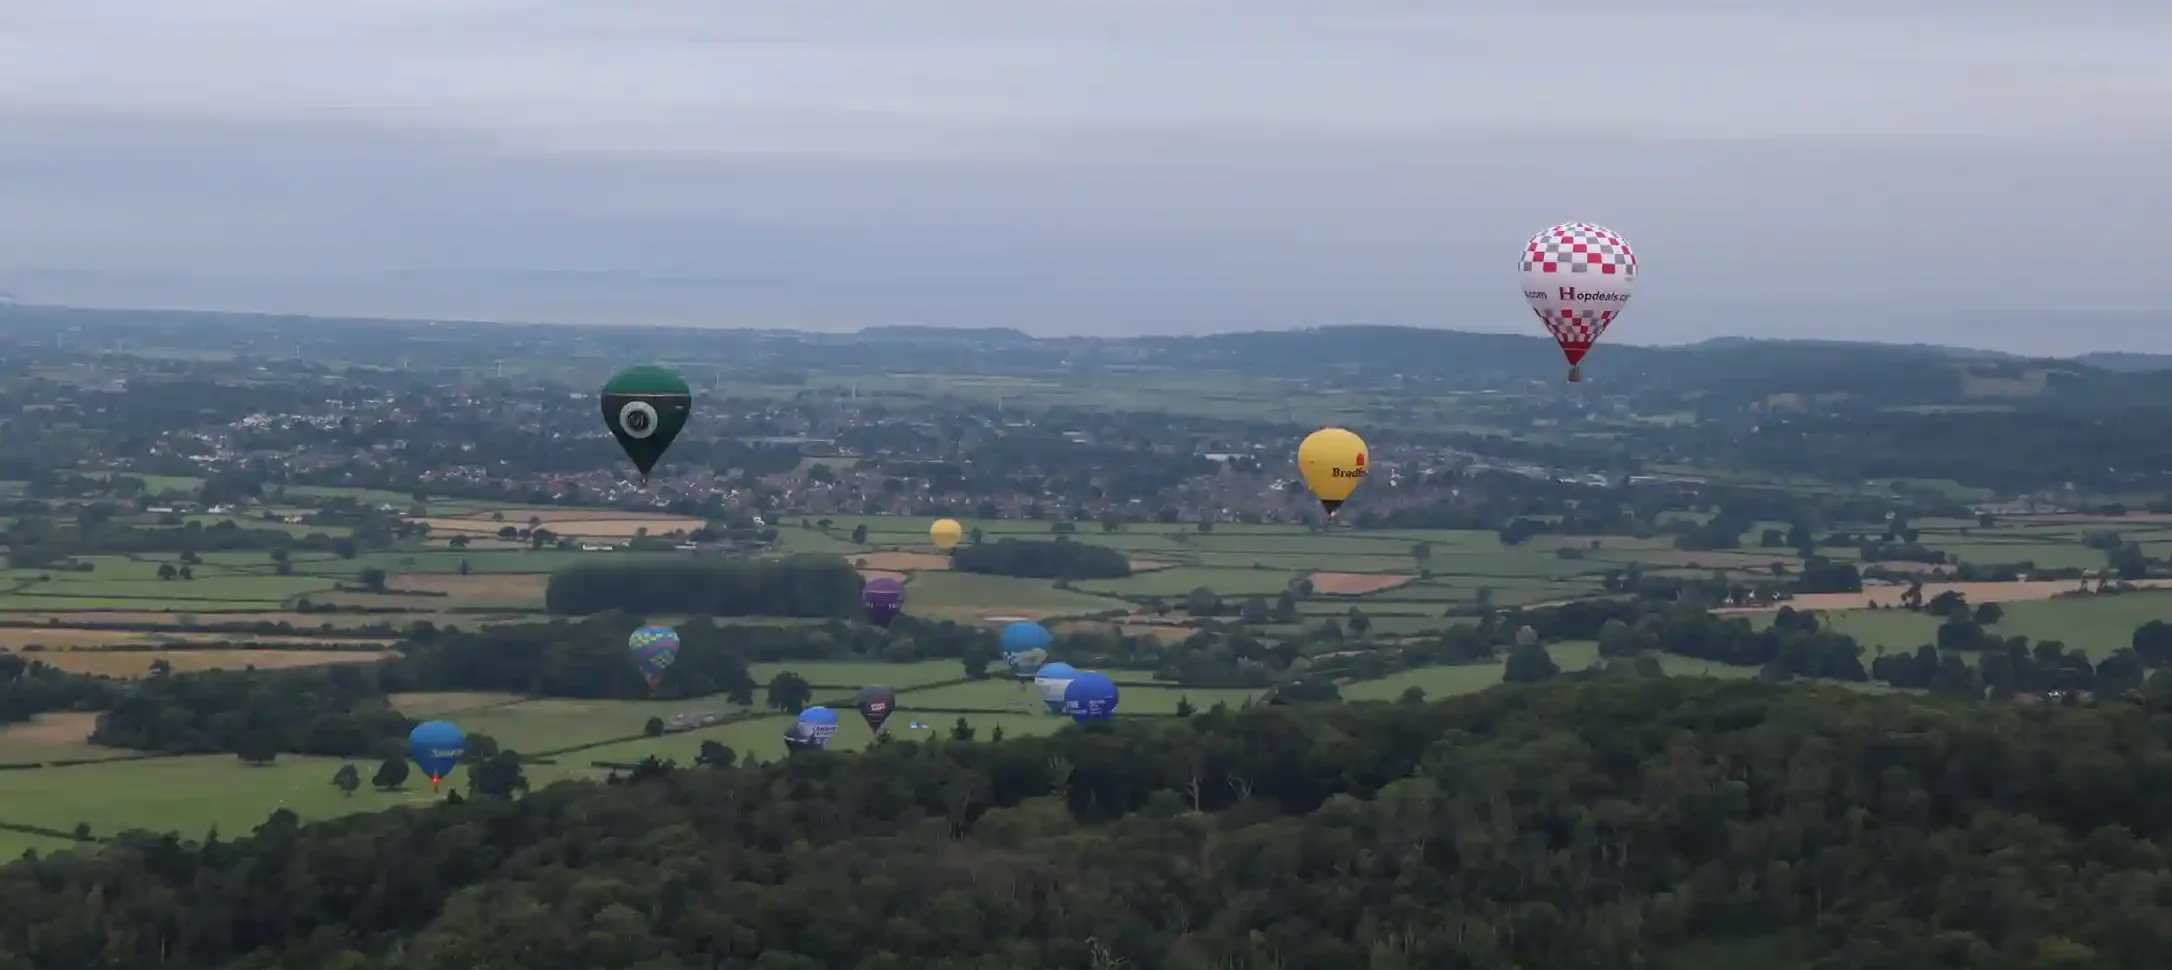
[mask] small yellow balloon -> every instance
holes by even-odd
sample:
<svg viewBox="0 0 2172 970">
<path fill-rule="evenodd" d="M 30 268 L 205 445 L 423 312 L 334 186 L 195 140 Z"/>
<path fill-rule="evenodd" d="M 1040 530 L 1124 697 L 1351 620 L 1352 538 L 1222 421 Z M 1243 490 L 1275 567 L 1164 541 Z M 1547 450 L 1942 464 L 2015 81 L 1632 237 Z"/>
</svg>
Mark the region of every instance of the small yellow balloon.
<svg viewBox="0 0 2172 970">
<path fill-rule="evenodd" d="M 1339 507 L 1364 480 L 1368 472 L 1367 445 L 1359 436 L 1345 429 L 1330 426 L 1315 432 L 1304 439 L 1298 450 L 1298 464 L 1302 478 L 1329 515 L 1333 516 Z"/>
<path fill-rule="evenodd" d="M 958 545 L 963 535 L 963 527 L 957 520 L 945 518 L 935 521 L 930 528 L 930 540 L 938 550 L 949 550 Z"/>
</svg>

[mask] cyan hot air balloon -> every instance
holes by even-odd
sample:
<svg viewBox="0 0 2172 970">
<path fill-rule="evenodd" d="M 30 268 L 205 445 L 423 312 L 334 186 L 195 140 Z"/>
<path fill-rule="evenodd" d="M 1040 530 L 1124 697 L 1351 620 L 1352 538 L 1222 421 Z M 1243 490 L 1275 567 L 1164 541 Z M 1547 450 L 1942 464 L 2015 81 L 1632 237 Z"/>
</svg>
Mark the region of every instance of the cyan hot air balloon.
<svg viewBox="0 0 2172 970">
<path fill-rule="evenodd" d="M 458 727 L 446 721 L 434 720 L 419 724 L 411 732 L 409 742 L 410 757 L 429 779 L 434 789 L 457 764 L 465 751 L 465 735 Z"/>
<path fill-rule="evenodd" d="M 680 650 L 680 637 L 673 628 L 660 626 L 645 626 L 632 633 L 628 640 L 629 654 L 651 691 L 659 686 Z"/>
<path fill-rule="evenodd" d="M 1104 721 L 1113 716 L 1118 704 L 1118 691 L 1116 685 L 1105 675 L 1090 671 L 1081 673 L 1066 686 L 1064 698 L 1064 712 L 1081 724 Z"/>
<path fill-rule="evenodd" d="M 863 605 L 868 613 L 870 620 L 879 626 L 887 627 L 902 610 L 905 599 L 905 588 L 903 582 L 891 577 L 878 577 L 867 582 L 863 588 Z"/>
<path fill-rule="evenodd" d="M 1043 665 L 1037 673 L 1034 681 L 1037 692 L 1050 713 L 1059 714 L 1064 713 L 1065 695 L 1068 686 L 1078 675 L 1078 671 L 1068 663 L 1054 662 Z"/>
<path fill-rule="evenodd" d="M 1039 622 L 1017 621 L 1006 626 L 1001 634 L 1000 649 L 1004 660 L 1014 677 L 1024 681 L 1033 679 L 1045 660 L 1053 636 Z"/>
<path fill-rule="evenodd" d="M 837 730 L 838 718 L 835 712 L 823 706 L 805 708 L 800 713 L 786 737 L 788 746 L 800 748 L 824 749 Z"/>
</svg>

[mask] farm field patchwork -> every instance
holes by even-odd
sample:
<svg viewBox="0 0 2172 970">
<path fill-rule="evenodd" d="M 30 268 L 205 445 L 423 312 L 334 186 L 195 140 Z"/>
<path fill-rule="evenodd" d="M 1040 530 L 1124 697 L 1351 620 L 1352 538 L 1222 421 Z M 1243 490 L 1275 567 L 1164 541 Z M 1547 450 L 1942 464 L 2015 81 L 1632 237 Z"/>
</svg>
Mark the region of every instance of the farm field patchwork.
<svg viewBox="0 0 2172 970">
<path fill-rule="evenodd" d="M 2055 639 L 2084 650 L 2096 661 L 2132 644 L 2133 629 L 2152 620 L 2172 621 L 2172 590 L 2072 598 L 2002 602 L 2003 617 L 1989 630 L 2001 636 L 2025 636 L 2033 640 Z M 1820 612 L 1821 619 L 1828 628 L 1852 636 L 1868 648 L 1882 647 L 1888 652 L 1913 650 L 1920 644 L 1935 642 L 1940 617 L 1898 609 L 1875 610 L 1857 609 Z M 1770 623 L 1770 614 L 1759 614 L 1755 620 L 1760 627 Z"/>
<path fill-rule="evenodd" d="M 265 649 L 114 650 L 84 649 L 49 651 L 35 654 L 36 659 L 55 668 L 74 672 L 122 678 L 139 678 L 149 674 L 154 664 L 163 660 L 174 673 L 211 670 L 286 669 L 344 663 L 365 663 L 393 656 L 388 650 Z"/>
</svg>

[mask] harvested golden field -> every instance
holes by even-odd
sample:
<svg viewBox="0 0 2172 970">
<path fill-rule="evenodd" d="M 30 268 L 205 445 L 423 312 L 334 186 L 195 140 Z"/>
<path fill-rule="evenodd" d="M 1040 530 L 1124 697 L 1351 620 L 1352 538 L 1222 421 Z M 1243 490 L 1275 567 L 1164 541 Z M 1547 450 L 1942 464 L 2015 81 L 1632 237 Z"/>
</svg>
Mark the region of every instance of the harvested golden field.
<svg viewBox="0 0 2172 970">
<path fill-rule="evenodd" d="M 0 649 L 18 649 L 35 644 L 52 651 L 114 646 L 152 646 L 160 644 L 187 644 L 240 642 L 320 646 L 349 644 L 386 645 L 391 642 L 388 638 L 360 636 L 345 638 L 307 637 L 242 633 L 160 631 L 118 631 L 47 625 L 35 627 L 0 627 Z"/>
<path fill-rule="evenodd" d="M 1317 593 L 1333 595 L 1359 595 L 1377 592 L 1405 584 L 1414 578 L 1408 575 L 1388 574 L 1367 574 L 1324 572 L 1314 572 L 1308 578 Z"/>
<path fill-rule="evenodd" d="M 87 713 L 47 713 L 35 715 L 30 722 L 9 726 L 0 733 L 7 741 L 26 745 L 61 746 L 84 745 L 95 730 L 99 713 Z M 115 748 L 115 755 L 127 753 Z"/>
<path fill-rule="evenodd" d="M 1161 641 L 1170 643 L 1181 642 L 1199 631 L 1195 628 L 1186 626 L 1141 623 L 1122 625 L 1119 630 L 1125 635 L 1152 637 Z"/>
<path fill-rule="evenodd" d="M 370 662 L 392 656 L 389 651 L 358 651 L 261 649 L 257 650 L 75 650 L 40 654 L 37 659 L 58 668 L 74 672 L 119 677 L 142 677 L 148 673 L 154 661 L 164 659 L 176 673 L 212 670 L 236 670 L 253 666 L 258 669 L 285 669 L 333 664 Z"/>
<path fill-rule="evenodd" d="M 389 579 L 387 585 L 398 589 L 445 593 L 453 600 L 527 598 L 540 601 L 550 577 L 544 574 L 482 574 L 458 575 L 436 574 L 399 574 Z"/>
<path fill-rule="evenodd" d="M 952 563 L 947 556 L 918 553 L 889 551 L 870 553 L 847 558 L 858 567 L 889 572 L 900 572 L 922 570 L 948 570 Z"/>
<path fill-rule="evenodd" d="M 2048 580 L 2043 581 L 1935 583 L 1923 583 L 1922 594 L 1926 602 L 1946 591 L 1958 591 L 1971 603 L 2043 600 L 2078 588 L 2078 581 Z M 1826 593 L 1798 594 L 1793 600 L 1770 607 L 1734 608 L 1713 612 L 1758 612 L 1775 610 L 1780 606 L 1790 606 L 1798 610 L 1842 610 L 1867 608 L 1873 605 L 1897 607 L 1905 586 L 1888 586 L 1869 589 L 1859 593 Z M 2133 585 L 2143 588 L 2172 588 L 2172 579 L 2145 580 L 2133 581 Z"/>
<path fill-rule="evenodd" d="M 473 574 L 464 576 L 443 574 L 398 574 L 388 578 L 387 589 L 447 594 L 443 596 L 342 592 L 311 597 L 316 601 L 335 605 L 441 611 L 456 608 L 494 608 L 510 610 L 542 609 L 549 576 L 541 574 Z M 441 620 L 462 625 L 473 625 L 481 621 L 478 617 L 462 615 Z"/>
<path fill-rule="evenodd" d="M 7 619 L 60 626 L 77 626 L 103 624 L 154 624 L 164 626 L 179 626 L 183 616 L 192 617 L 196 623 L 287 623 L 299 629 L 318 630 L 328 625 L 334 629 L 366 626 L 381 622 L 391 622 L 400 625 L 417 620 L 445 621 L 445 617 L 426 614 L 326 614 L 291 612 L 241 612 L 195 613 L 184 611 L 75 611 L 50 613 L 8 613 Z"/>
<path fill-rule="evenodd" d="M 705 520 L 679 516 L 650 516 L 565 510 L 563 514 L 543 512 L 543 527 L 558 535 L 585 539 L 624 539 L 642 535 L 664 536 L 674 532 L 696 530 L 706 525 Z M 451 517 L 430 517 L 418 520 L 429 525 L 434 535 L 464 534 L 474 536 L 493 536 L 506 527 L 527 528 L 527 516 L 508 516 L 505 521 L 493 521 L 487 515 Z"/>
</svg>

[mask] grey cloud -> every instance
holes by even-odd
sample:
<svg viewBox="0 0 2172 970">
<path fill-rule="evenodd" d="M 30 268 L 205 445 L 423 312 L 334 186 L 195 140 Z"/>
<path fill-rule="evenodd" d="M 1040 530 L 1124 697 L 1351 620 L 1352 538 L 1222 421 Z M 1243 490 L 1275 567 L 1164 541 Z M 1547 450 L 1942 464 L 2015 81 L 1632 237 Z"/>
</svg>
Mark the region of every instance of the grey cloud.
<svg viewBox="0 0 2172 970">
<path fill-rule="evenodd" d="M 2172 210 L 2144 175 L 2172 159 L 2171 8 L 2099 1 L 2050 6 L 1841 3 L 1805 10 L 1680 1 L 1633 5 L 1563 2 L 1533 12 L 1443 13 L 1436 3 L 1152 0 L 815 5 L 676 0 L 620 5 L 512 0 L 385 0 L 335 7 L 215 0 L 189 5 L 82 0 L 8 12 L 0 32 L 0 286 L 40 298 L 424 315 L 845 326 L 905 319 L 1109 333 L 1363 322 L 1524 329 L 1507 255 L 1531 230 L 1567 218 L 1604 222 L 1628 234 L 1646 258 L 1646 286 L 1615 336 L 1663 343 L 1726 333 L 1925 339 L 2049 352 L 2119 345 L 2172 350 L 2149 320 L 2156 255 L 2148 244 Z"/>
</svg>

